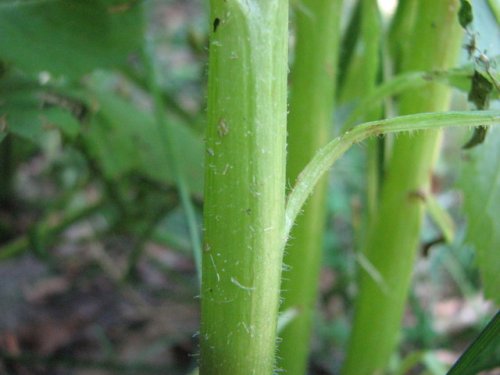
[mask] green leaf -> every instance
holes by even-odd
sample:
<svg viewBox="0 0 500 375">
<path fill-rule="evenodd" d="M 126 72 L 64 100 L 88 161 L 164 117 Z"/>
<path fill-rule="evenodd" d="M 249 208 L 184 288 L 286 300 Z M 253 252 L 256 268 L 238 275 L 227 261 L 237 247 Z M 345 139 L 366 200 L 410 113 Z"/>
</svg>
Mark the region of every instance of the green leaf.
<svg viewBox="0 0 500 375">
<path fill-rule="evenodd" d="M 468 100 L 474 103 L 477 109 L 487 109 L 489 105 L 489 97 L 493 89 L 493 84 L 485 77 L 481 73 L 476 70 L 472 78 L 472 83 L 470 91 L 468 96 Z"/>
<path fill-rule="evenodd" d="M 90 123 L 84 134 L 85 139 L 92 154 L 102 166 L 106 175 L 110 178 L 118 178 L 132 172 L 139 173 L 160 182 L 172 183 L 173 179 L 172 172 L 168 167 L 167 156 L 153 116 L 149 113 L 139 110 L 130 102 L 109 91 L 91 90 L 87 93 L 87 101 L 98 108 L 97 112 L 92 116 Z M 196 195 L 201 196 L 203 189 L 203 144 L 201 139 L 189 129 L 181 124 L 172 123 L 173 143 L 180 150 L 189 150 L 189 152 L 183 152 L 179 164 L 184 173 L 190 189 Z"/>
<path fill-rule="evenodd" d="M 493 299 L 496 303 L 500 303 L 500 293 L 498 287 L 500 283 L 500 214 L 500 129 L 494 127 L 489 130 L 489 135 L 482 145 L 466 152 L 459 183 L 464 193 L 464 209 L 468 222 L 467 241 L 473 245 L 477 253 L 477 261 L 483 282 L 486 297 Z"/>
<path fill-rule="evenodd" d="M 392 96 L 398 95 L 406 91 L 418 89 L 425 86 L 430 82 L 440 82 L 454 87 L 467 92 L 471 91 L 471 76 L 476 73 L 473 63 L 469 63 L 461 67 L 443 71 L 417 72 L 408 72 L 397 75 L 374 89 L 371 93 L 363 97 L 356 105 L 349 115 L 344 124 L 343 129 L 346 130 L 350 128 L 369 111 L 383 104 L 383 101 Z M 493 85 L 495 80 L 499 79 L 500 75 L 495 71 L 490 75 L 477 72 L 481 77 L 482 86 Z M 498 94 L 491 90 L 488 94 L 488 99 L 498 99 Z M 494 65 L 500 63 L 500 56 L 497 56 L 491 60 Z M 486 80 L 485 84 L 482 79 Z"/>
<path fill-rule="evenodd" d="M 500 311 L 495 315 L 475 340 L 462 355 L 446 375 L 473 375 L 477 374 L 481 371 L 500 367 Z"/>
<path fill-rule="evenodd" d="M 480 110 L 489 108 L 489 103 L 490 95 L 493 90 L 493 84 L 485 77 L 479 71 L 475 70 L 471 80 L 472 81 L 471 88 L 468 95 L 468 100 L 475 104 L 476 108 Z M 473 134 L 469 141 L 462 147 L 465 149 L 470 149 L 484 142 L 487 134 L 487 128 L 483 126 L 479 126 L 474 129 Z M 495 78 L 490 74 L 490 78 L 493 79 Z"/>
<path fill-rule="evenodd" d="M 67 138 L 74 139 L 80 131 L 80 126 L 78 120 L 72 115 L 72 109 L 69 105 L 69 100 L 48 93 L 32 82 L 22 82 L 14 78 L 0 81 L 0 95 L 3 99 L 0 103 L 0 114 L 2 129 L 5 133 L 9 132 L 38 144 L 47 132 L 58 128 Z"/>
<path fill-rule="evenodd" d="M 42 118 L 45 122 L 44 125 L 47 127 L 57 127 L 64 134 L 71 139 L 75 139 L 80 131 L 80 123 L 73 115 L 69 110 L 61 108 L 53 107 L 49 108 L 43 113 Z"/>
<path fill-rule="evenodd" d="M 460 25 L 465 29 L 467 28 L 470 23 L 472 23 L 473 19 L 473 16 L 472 7 L 468 0 L 461 0 L 461 6 L 459 10 L 458 16 Z"/>
<path fill-rule="evenodd" d="M 483 126 L 479 126 L 474 128 L 473 134 L 469 140 L 468 139 L 467 143 L 462 146 L 463 149 L 469 149 L 483 143 L 485 139 L 487 134 L 488 128 Z"/>
<path fill-rule="evenodd" d="M 56 75 L 61 74 L 73 77 L 77 77 L 96 68 L 111 68 L 125 63 L 128 55 L 141 45 L 143 27 L 140 2 L 134 0 L 122 1 L 100 0 L 5 0 L 0 3 L 0 48 L 1 58 L 16 65 L 25 71 L 34 73 L 46 71 Z"/>
</svg>

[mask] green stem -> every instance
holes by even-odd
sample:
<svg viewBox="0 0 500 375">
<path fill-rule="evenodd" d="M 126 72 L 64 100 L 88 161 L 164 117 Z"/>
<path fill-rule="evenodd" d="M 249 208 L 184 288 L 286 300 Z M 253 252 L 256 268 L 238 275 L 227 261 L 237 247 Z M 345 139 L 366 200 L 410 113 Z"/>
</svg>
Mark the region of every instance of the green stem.
<svg viewBox="0 0 500 375">
<path fill-rule="evenodd" d="M 417 251 L 425 203 L 417 197 L 429 193 L 430 179 L 439 148 L 441 133 L 435 130 L 421 133 L 414 136 L 402 135 L 394 141 L 392 154 L 388 162 L 377 211 L 369 227 L 363 253 L 372 268 L 378 271 L 383 281 L 383 287 L 364 269 L 360 269 L 359 287 L 352 333 L 343 370 L 345 375 L 357 375 L 372 374 L 385 368 L 396 345 L 402 317 L 411 279 L 413 266 Z M 416 17 L 410 33 L 401 52 L 400 69 L 406 71 L 446 69 L 453 64 L 460 47 L 461 33 L 457 18 L 459 0 L 445 0 L 437 2 L 430 0 L 412 0 L 416 5 Z M 445 86 L 430 82 L 424 89 L 403 95 L 400 99 L 399 114 L 406 114 L 447 110 L 450 90 Z"/>
<path fill-rule="evenodd" d="M 423 113 L 370 122 L 357 126 L 350 131 L 341 136 L 336 138 L 319 150 L 300 174 L 295 186 L 289 194 L 287 199 L 284 239 L 288 239 L 291 230 L 298 215 L 301 211 L 304 204 L 322 177 L 341 156 L 353 145 L 361 142 L 370 137 L 394 133 L 414 132 L 425 130 L 436 130 L 447 127 L 458 127 L 467 128 L 477 126 L 483 126 L 500 125 L 500 111 L 490 111 L 458 112 L 430 113 Z"/>
<path fill-rule="evenodd" d="M 12 202 L 13 180 L 15 170 L 13 156 L 13 142 L 14 140 L 12 136 L 7 133 L 2 142 L 0 138 L 0 208 L 6 206 Z M 0 128 L 3 126 L 2 121 L 6 121 L 0 117 Z M 2 134 L 0 132 L 0 137 L 1 139 Z"/>
<path fill-rule="evenodd" d="M 497 1 L 493 0 L 488 0 L 489 8 L 490 6 L 491 10 L 495 16 L 497 22 L 500 22 L 500 5 Z"/>
<path fill-rule="evenodd" d="M 291 88 L 290 111 L 288 119 L 288 140 L 287 181 L 292 184 L 306 164 L 327 141 L 329 137 L 333 115 L 334 88 L 336 81 L 336 65 L 340 32 L 341 0 L 308 0 L 301 2 L 301 8 L 297 10 L 295 18 L 297 39 L 295 51 L 295 59 L 291 73 Z M 311 326 L 317 295 L 317 286 L 321 261 L 327 179 L 323 178 L 305 207 L 294 228 L 284 261 L 288 270 L 284 275 L 282 286 L 284 301 L 281 307 L 283 311 L 297 311 L 296 316 L 286 325 L 281 334 L 282 340 L 279 348 L 280 366 L 287 374 L 304 374 L 306 370 L 311 330 Z"/>
<path fill-rule="evenodd" d="M 356 100 L 370 93 L 375 86 L 379 77 L 380 67 L 380 43 L 382 32 L 381 20 L 377 3 L 375 0 L 359 0 L 353 15 L 353 21 L 357 29 L 349 31 L 358 33 L 354 45 L 342 46 L 351 50 L 348 64 L 345 71 L 340 71 L 340 75 L 345 75 L 345 78 L 340 79 L 342 86 L 339 86 L 339 103 L 341 104 Z M 374 111 L 371 113 L 365 113 L 367 120 L 374 120 L 380 115 Z M 341 67 L 345 64 L 345 60 L 341 60 Z"/>
<path fill-rule="evenodd" d="M 200 373 L 204 375 L 232 375 L 269 374 L 273 373 L 282 260 L 281 238 L 283 230 L 285 195 L 286 89 L 287 60 L 288 2 L 280 0 L 211 0 L 211 25 L 209 66 L 207 147 L 204 214 L 205 234 L 203 258 L 201 345 Z"/>
<path fill-rule="evenodd" d="M 361 99 L 344 123 L 343 130 L 345 131 L 353 127 L 356 122 L 364 116 L 367 110 L 369 111 L 382 104 L 385 99 L 402 93 L 409 90 L 419 89 L 429 84 L 429 82 L 438 82 L 451 85 L 458 81 L 466 80 L 470 82 L 470 78 L 473 74 L 474 68 L 471 64 L 467 66 L 446 71 L 412 72 L 403 73 L 395 77 L 379 86 L 367 96 Z"/>
<path fill-rule="evenodd" d="M 158 83 L 159 82 L 157 68 L 154 59 L 154 55 L 152 42 L 150 38 L 146 38 L 143 54 L 149 86 L 153 99 L 156 122 L 162 141 L 167 159 L 178 191 L 182 206 L 186 215 L 189 233 L 199 280 L 201 282 L 202 274 L 201 257 L 201 241 L 199 232 L 199 228 L 193 203 L 190 196 L 189 188 L 187 184 L 183 173 L 179 166 L 178 157 L 178 151 L 175 146 L 173 134 L 170 122 L 168 121 L 164 107 L 162 93 Z"/>
<path fill-rule="evenodd" d="M 123 276 L 124 281 L 129 281 L 134 278 L 137 264 L 142 255 L 144 251 L 145 245 L 147 240 L 151 238 L 159 222 L 165 215 L 165 210 L 161 208 L 156 212 L 154 214 L 152 218 L 146 221 L 144 227 L 140 229 L 136 241 L 137 241 L 128 257 L 127 262 L 127 266 Z"/>
<path fill-rule="evenodd" d="M 356 76 L 358 88 L 357 93 L 362 93 L 363 97 L 368 96 L 376 87 L 381 69 L 380 59 L 382 27 L 377 1 L 373 0 L 361 0 L 362 12 L 361 35 L 361 46 L 364 53 L 360 70 Z M 367 174 L 366 178 L 367 204 L 367 213 L 366 218 L 369 222 L 375 211 L 379 194 L 381 179 L 383 170 L 380 161 L 382 148 L 379 144 L 384 140 L 375 140 L 368 141 L 367 154 Z M 380 119 L 382 116 L 381 108 L 372 107 L 364 112 L 364 121 L 370 121 Z"/>
<path fill-rule="evenodd" d="M 92 215 L 101 209 L 103 205 L 101 201 L 83 208 L 75 212 L 70 213 L 63 217 L 60 222 L 55 224 L 49 223 L 52 220 L 47 220 L 36 225 L 36 229 L 35 231 L 43 241 L 42 245 L 47 246 L 56 241 L 59 234 L 75 223 Z M 28 234 L 10 242 L 0 248 L 0 261 L 14 257 L 21 254 L 30 248 L 31 240 Z"/>
</svg>

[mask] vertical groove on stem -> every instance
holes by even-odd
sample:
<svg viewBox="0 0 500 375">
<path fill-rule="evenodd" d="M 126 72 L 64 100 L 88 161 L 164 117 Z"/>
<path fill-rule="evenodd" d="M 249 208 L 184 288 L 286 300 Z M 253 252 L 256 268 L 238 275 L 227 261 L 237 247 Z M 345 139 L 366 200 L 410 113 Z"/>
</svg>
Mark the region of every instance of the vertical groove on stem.
<svg viewBox="0 0 500 375">
<path fill-rule="evenodd" d="M 274 362 L 282 257 L 281 243 L 284 223 L 285 183 L 286 103 L 288 2 L 281 0 L 211 0 L 211 24 L 208 95 L 208 124 L 206 138 L 204 231 L 202 299 L 201 348 L 200 372 L 204 375 L 258 375 L 271 374 L 274 369 Z"/>
</svg>

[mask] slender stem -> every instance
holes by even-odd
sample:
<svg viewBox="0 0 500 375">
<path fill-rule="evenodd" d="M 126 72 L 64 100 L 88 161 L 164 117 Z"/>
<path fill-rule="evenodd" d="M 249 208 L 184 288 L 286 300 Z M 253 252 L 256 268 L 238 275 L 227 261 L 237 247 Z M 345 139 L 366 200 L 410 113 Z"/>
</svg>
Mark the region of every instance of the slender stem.
<svg viewBox="0 0 500 375">
<path fill-rule="evenodd" d="M 205 234 L 203 257 L 201 344 L 200 372 L 204 375 L 229 375 L 272 374 L 275 365 L 274 361 L 282 259 L 281 237 L 283 229 L 285 194 L 286 95 L 288 10 L 288 2 L 281 0 L 211 0 L 211 25 L 209 66 L 207 147 L 204 214 Z"/>
<path fill-rule="evenodd" d="M 157 127 L 163 143 L 166 156 L 178 191 L 182 206 L 186 215 L 189 233 L 199 280 L 201 282 L 202 273 L 201 258 L 201 241 L 199 232 L 199 228 L 193 203 L 191 200 L 189 188 L 186 182 L 185 176 L 179 166 L 179 150 L 176 149 L 171 125 L 167 118 L 166 114 L 161 90 L 158 84 L 158 73 L 154 58 L 152 41 L 147 37 L 145 43 L 145 47 L 143 53 L 148 79 L 149 87 L 153 97 L 154 109 Z"/>
<path fill-rule="evenodd" d="M 44 221 L 36 225 L 36 231 L 39 237 L 44 239 L 43 246 L 48 246 L 52 243 L 57 240 L 57 236 L 66 229 L 75 223 L 92 215 L 99 211 L 103 206 L 103 202 L 98 202 L 66 215 L 56 224 L 49 223 L 51 220 Z M 25 251 L 28 250 L 31 244 L 29 235 L 25 235 L 14 240 L 4 245 L 0 249 L 0 261 L 2 260 L 11 258 L 21 254 Z"/>
<path fill-rule="evenodd" d="M 295 15 L 297 40 L 295 51 L 295 58 L 291 73 L 291 88 L 290 111 L 288 119 L 288 139 L 287 182 L 293 183 L 308 161 L 328 141 L 333 117 L 333 103 L 337 72 L 336 65 L 340 32 L 341 0 L 308 0 L 302 2 Z M 279 349 L 279 367 L 289 374 L 304 374 L 306 370 L 311 330 L 311 324 L 317 297 L 317 288 L 322 251 L 322 238 L 324 223 L 327 179 L 323 178 L 305 207 L 294 228 L 284 261 L 288 270 L 284 275 L 282 283 L 282 294 L 284 301 L 281 307 L 283 311 L 297 311 L 296 316 L 286 325 L 281 334 L 282 340 Z"/>
<path fill-rule="evenodd" d="M 131 280 L 135 276 L 136 266 L 144 251 L 145 245 L 147 240 L 151 237 L 154 232 L 159 221 L 163 218 L 165 214 L 165 210 L 161 208 L 154 213 L 152 218 L 146 221 L 144 227 L 140 229 L 136 241 L 137 241 L 128 257 L 126 269 L 123 275 L 123 279 L 126 281 Z"/>
<path fill-rule="evenodd" d="M 361 5 L 362 9 L 361 36 L 360 40 L 362 49 L 364 53 L 362 62 L 356 81 L 359 88 L 356 93 L 361 93 L 363 97 L 370 95 L 374 90 L 380 77 L 381 65 L 380 60 L 382 27 L 381 18 L 376 0 L 362 0 Z M 383 150 L 383 144 L 380 148 L 380 143 L 385 141 L 382 139 L 374 139 L 368 141 L 367 154 L 367 168 L 366 185 L 367 209 L 366 220 L 369 222 L 375 211 L 379 194 L 380 186 L 382 175 L 381 150 Z M 380 119 L 382 116 L 381 107 L 374 107 L 367 109 L 364 113 L 364 121 L 371 121 Z"/>
<path fill-rule="evenodd" d="M 379 86 L 372 92 L 361 100 L 356 106 L 344 123 L 343 130 L 346 131 L 356 124 L 356 122 L 365 115 L 366 111 L 372 109 L 381 104 L 386 98 L 400 94 L 408 90 L 414 90 L 424 87 L 430 82 L 438 82 L 451 85 L 457 81 L 465 79 L 469 82 L 475 68 L 471 65 L 460 68 L 452 69 L 448 71 L 412 72 L 403 73 L 395 77 Z"/>
<path fill-rule="evenodd" d="M 289 194 L 287 200 L 284 238 L 288 239 L 291 230 L 298 215 L 307 199 L 314 189 L 316 184 L 335 162 L 353 145 L 361 142 L 370 137 L 393 133 L 414 132 L 426 130 L 436 130 L 447 127 L 464 127 L 500 125 L 500 111 L 490 111 L 458 112 L 430 113 L 423 113 L 370 122 L 358 126 L 341 136 L 336 138 L 320 149 L 300 174 L 295 186 Z"/>
<path fill-rule="evenodd" d="M 372 374 L 385 368 L 396 345 L 417 251 L 425 203 L 417 197 L 428 192 L 432 170 L 439 151 L 441 132 L 436 130 L 419 133 L 414 136 L 401 135 L 394 141 L 392 154 L 388 159 L 385 175 L 376 214 L 369 227 L 363 253 L 367 261 L 381 276 L 384 287 L 372 277 L 366 269 L 360 269 L 358 294 L 352 332 L 343 371 L 345 375 L 357 375 Z M 401 52 L 398 68 L 403 71 L 446 69 L 455 63 L 461 40 L 461 31 L 457 17 L 459 0 L 445 0 L 437 2 L 430 0 L 411 0 L 416 6 L 414 14 L 411 6 L 409 33 Z M 403 95 L 399 102 L 399 113 L 403 115 L 422 112 L 443 111 L 447 109 L 450 95 L 449 87 L 435 83 L 429 83 L 424 89 Z M 415 14 L 415 21 L 410 21 Z"/>
<path fill-rule="evenodd" d="M 0 207 L 2 208 L 12 202 L 12 187 L 15 167 L 14 166 L 13 154 L 14 140 L 12 135 L 5 133 L 5 138 L 2 140 L 4 134 L 0 133 Z M 1 122 L 6 120 L 0 117 L 0 128 L 7 126 Z"/>
<path fill-rule="evenodd" d="M 494 14 L 497 21 L 498 23 L 500 20 L 500 5 L 497 1 L 493 0 L 488 0 L 488 3 L 490 7 Z"/>
<path fill-rule="evenodd" d="M 356 42 L 350 45 L 343 45 L 342 48 L 353 50 L 347 53 L 349 60 L 347 66 L 345 59 L 346 52 L 342 51 L 340 66 L 346 70 L 339 73 L 346 78 L 339 78 L 339 104 L 347 103 L 355 100 L 368 94 L 375 86 L 379 77 L 380 55 L 380 43 L 382 32 L 381 18 L 376 0 L 358 0 L 351 22 L 354 23 L 353 29 L 346 32 L 355 33 L 355 38 L 345 35 L 346 41 L 351 38 L 350 43 Z M 379 115 L 378 113 L 369 113 L 365 113 L 367 120 L 375 120 Z"/>
</svg>

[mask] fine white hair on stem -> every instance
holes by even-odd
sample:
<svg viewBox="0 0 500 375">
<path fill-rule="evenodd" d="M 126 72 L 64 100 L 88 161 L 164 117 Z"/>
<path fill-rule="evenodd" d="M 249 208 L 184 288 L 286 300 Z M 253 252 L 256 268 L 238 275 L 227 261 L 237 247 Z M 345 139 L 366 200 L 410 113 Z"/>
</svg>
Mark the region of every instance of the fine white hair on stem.
<svg viewBox="0 0 500 375">
<path fill-rule="evenodd" d="M 452 112 L 434 113 L 423 113 L 370 122 L 358 126 L 336 138 L 319 150 L 300 174 L 294 187 L 288 195 L 285 213 L 285 226 L 283 238 L 283 248 L 285 246 L 295 221 L 307 199 L 320 179 L 341 156 L 354 144 L 373 136 L 383 135 L 393 133 L 409 132 L 452 127 L 488 126 L 500 124 L 500 111 Z"/>
</svg>

